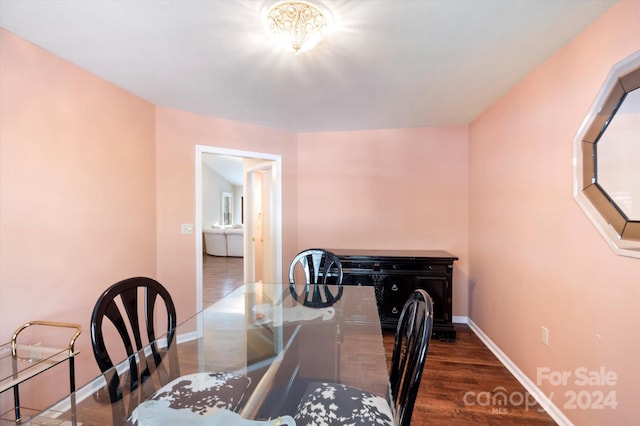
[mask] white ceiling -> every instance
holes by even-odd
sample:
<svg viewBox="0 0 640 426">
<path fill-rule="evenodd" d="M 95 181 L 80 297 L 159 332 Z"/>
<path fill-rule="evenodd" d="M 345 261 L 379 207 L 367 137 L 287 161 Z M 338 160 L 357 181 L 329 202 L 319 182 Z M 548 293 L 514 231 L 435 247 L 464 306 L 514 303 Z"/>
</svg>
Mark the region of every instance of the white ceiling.
<svg viewBox="0 0 640 426">
<path fill-rule="evenodd" d="M 239 157 L 207 153 L 202 154 L 202 160 L 204 164 L 223 178 L 232 185 L 243 187 L 243 159 Z"/>
<path fill-rule="evenodd" d="M 273 46 L 261 25 L 261 13 L 276 0 L 130 0 L 126 1 L 84 0 L 0 0 L 0 26 L 159 106 L 299 132 L 329 131 L 457 125 L 469 122 L 614 4 L 616 0 L 326 0 L 316 2 L 332 11 L 337 24 L 335 31 L 314 49 L 297 55 Z"/>
</svg>

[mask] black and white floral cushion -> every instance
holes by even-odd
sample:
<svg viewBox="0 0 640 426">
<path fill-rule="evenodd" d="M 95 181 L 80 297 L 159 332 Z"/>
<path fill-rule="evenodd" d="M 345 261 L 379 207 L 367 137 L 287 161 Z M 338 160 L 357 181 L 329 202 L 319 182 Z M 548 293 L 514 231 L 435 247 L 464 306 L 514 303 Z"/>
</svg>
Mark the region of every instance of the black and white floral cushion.
<svg viewBox="0 0 640 426">
<path fill-rule="evenodd" d="M 336 383 L 312 382 L 308 387 L 297 409 L 297 413 L 294 417 L 297 426 L 328 426 L 383 425 L 394 426 L 393 415 L 386 399 L 366 391 Z"/>
<path fill-rule="evenodd" d="M 177 413 L 186 410 L 192 413 L 207 416 L 221 409 L 236 411 L 245 398 L 251 379 L 244 375 L 220 372 L 218 373 L 199 373 L 182 376 L 167 384 L 157 391 L 147 400 L 147 404 L 136 409 L 128 420 L 126 424 L 142 426 L 144 422 L 142 418 L 155 414 L 149 412 L 157 408 L 163 410 L 167 408 L 173 410 Z M 153 403 L 158 401 L 162 401 L 161 405 Z"/>
</svg>

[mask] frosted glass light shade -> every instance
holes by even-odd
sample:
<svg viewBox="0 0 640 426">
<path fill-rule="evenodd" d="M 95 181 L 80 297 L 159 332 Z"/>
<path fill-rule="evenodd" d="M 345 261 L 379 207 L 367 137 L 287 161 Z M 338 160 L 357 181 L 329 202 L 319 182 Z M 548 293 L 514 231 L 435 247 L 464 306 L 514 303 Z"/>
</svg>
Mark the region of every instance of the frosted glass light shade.
<svg viewBox="0 0 640 426">
<path fill-rule="evenodd" d="M 320 41 L 330 25 L 330 18 L 329 13 L 310 3 L 302 1 L 283 1 L 275 4 L 270 8 L 266 16 L 266 24 L 269 31 L 280 41 L 296 52 L 302 52 L 311 49 Z"/>
</svg>

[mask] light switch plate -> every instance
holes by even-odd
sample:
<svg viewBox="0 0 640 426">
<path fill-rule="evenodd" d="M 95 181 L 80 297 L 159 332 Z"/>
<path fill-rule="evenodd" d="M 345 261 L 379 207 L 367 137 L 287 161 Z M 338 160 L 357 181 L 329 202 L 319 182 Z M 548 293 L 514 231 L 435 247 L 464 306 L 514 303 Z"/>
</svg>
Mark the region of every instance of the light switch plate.
<svg viewBox="0 0 640 426">
<path fill-rule="evenodd" d="M 193 234 L 193 224 L 181 224 L 181 234 Z"/>
<path fill-rule="evenodd" d="M 549 332 L 548 328 L 543 326 L 541 329 L 541 337 L 542 343 L 548 346 L 549 344 Z"/>
</svg>

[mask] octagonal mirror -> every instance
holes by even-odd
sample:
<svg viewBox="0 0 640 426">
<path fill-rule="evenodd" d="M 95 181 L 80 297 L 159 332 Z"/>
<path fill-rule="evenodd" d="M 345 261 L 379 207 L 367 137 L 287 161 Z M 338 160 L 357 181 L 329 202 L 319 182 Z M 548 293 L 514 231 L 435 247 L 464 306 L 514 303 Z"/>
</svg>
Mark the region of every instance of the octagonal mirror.
<svg viewBox="0 0 640 426">
<path fill-rule="evenodd" d="M 640 50 L 613 68 L 575 139 L 575 172 L 574 195 L 579 204 L 611 246 L 618 254 L 640 258 Z"/>
</svg>

